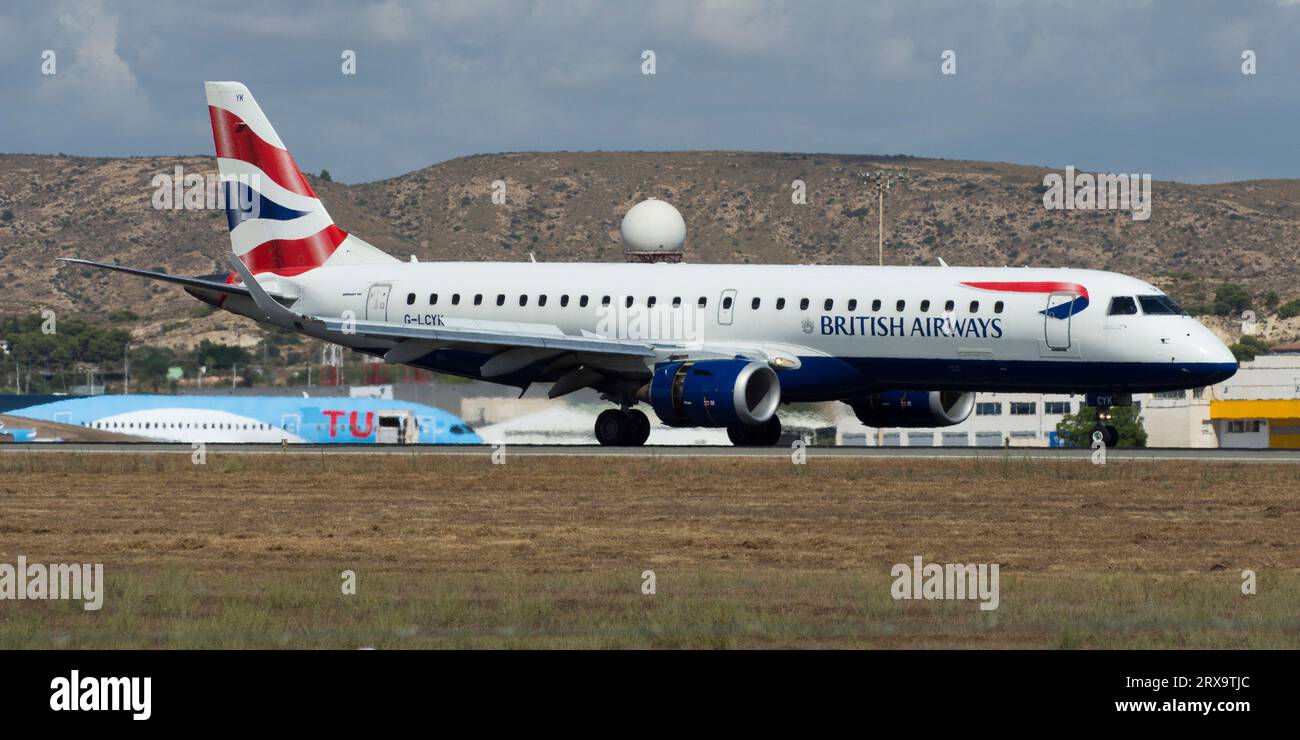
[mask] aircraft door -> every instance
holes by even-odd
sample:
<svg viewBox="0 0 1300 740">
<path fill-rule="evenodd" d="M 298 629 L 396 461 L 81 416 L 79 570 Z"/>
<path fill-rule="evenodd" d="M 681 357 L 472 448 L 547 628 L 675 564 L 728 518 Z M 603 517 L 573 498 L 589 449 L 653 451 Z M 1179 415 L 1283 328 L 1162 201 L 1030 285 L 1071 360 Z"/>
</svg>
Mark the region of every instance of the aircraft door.
<svg viewBox="0 0 1300 740">
<path fill-rule="evenodd" d="M 391 285 L 386 284 L 370 286 L 367 302 L 366 315 L 366 321 L 372 321 L 387 322 L 386 312 Z"/>
<path fill-rule="evenodd" d="M 737 290 L 733 289 L 726 289 L 721 294 L 718 309 L 718 323 L 721 325 L 731 325 L 733 320 Z"/>
<path fill-rule="evenodd" d="M 295 437 L 299 436 L 299 432 L 301 421 L 300 415 L 296 414 L 283 414 L 281 420 L 281 430 L 286 433 Z"/>
<path fill-rule="evenodd" d="M 1070 292 L 1054 292 L 1048 296 L 1044 318 L 1045 341 L 1048 348 L 1055 351 L 1064 351 L 1070 349 L 1071 343 L 1071 332 L 1072 314 L 1077 294 Z"/>
</svg>

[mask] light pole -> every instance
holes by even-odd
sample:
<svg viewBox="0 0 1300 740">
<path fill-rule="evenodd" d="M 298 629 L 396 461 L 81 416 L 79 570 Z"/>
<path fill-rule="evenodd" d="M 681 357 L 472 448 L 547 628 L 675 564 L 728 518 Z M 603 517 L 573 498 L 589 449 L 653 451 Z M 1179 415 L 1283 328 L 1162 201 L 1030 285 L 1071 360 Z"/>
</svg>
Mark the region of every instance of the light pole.
<svg viewBox="0 0 1300 740">
<path fill-rule="evenodd" d="M 890 190 L 896 182 L 900 183 L 906 179 L 907 175 L 905 170 L 879 170 L 863 174 L 864 181 L 870 186 L 874 186 L 878 199 L 878 264 L 883 267 L 883 235 L 884 213 L 884 198 L 886 191 Z M 877 427 L 877 447 L 883 446 L 883 427 Z"/>
<path fill-rule="evenodd" d="M 875 188 L 878 199 L 878 264 L 883 266 L 883 234 L 884 212 L 884 198 L 886 191 L 890 190 L 895 184 L 906 180 L 907 175 L 905 170 L 880 170 L 863 174 L 864 181 Z"/>
<path fill-rule="evenodd" d="M 129 394 L 129 353 L 130 345 L 129 342 L 124 345 L 124 380 L 123 395 Z"/>
</svg>

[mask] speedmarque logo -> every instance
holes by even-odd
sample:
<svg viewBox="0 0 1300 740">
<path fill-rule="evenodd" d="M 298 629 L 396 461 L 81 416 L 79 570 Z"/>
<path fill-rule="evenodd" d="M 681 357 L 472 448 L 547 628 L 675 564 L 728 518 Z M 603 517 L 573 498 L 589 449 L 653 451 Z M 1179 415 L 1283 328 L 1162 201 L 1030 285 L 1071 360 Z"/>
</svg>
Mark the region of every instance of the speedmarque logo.
<svg viewBox="0 0 1300 740">
<path fill-rule="evenodd" d="M 81 677 L 78 670 L 73 669 L 68 677 L 55 677 L 49 686 L 53 691 L 50 700 L 51 710 L 58 711 L 132 711 L 132 720 L 148 720 L 151 715 L 151 677 L 112 677 L 102 678 L 90 676 Z"/>
</svg>

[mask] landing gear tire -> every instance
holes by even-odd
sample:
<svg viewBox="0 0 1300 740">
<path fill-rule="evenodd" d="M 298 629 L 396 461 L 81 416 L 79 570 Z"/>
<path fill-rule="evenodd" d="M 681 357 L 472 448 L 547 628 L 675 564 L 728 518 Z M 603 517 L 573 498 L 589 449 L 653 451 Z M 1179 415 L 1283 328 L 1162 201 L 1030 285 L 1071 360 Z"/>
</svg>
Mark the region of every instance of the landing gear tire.
<svg viewBox="0 0 1300 740">
<path fill-rule="evenodd" d="M 631 430 L 630 437 L 626 443 L 633 446 L 641 446 L 645 444 L 651 432 L 651 423 L 646 414 L 636 409 L 632 409 L 627 412 L 627 416 L 631 423 Z"/>
<path fill-rule="evenodd" d="M 1119 433 L 1116 427 L 1112 425 L 1099 425 L 1094 428 L 1094 434 L 1101 434 L 1101 440 L 1106 448 L 1117 447 L 1119 440 Z"/>
<path fill-rule="evenodd" d="M 609 409 L 603 412 L 597 417 L 594 429 L 596 438 L 601 446 L 620 446 L 626 443 L 632 429 L 632 420 L 620 410 Z"/>
<path fill-rule="evenodd" d="M 650 433 L 651 425 L 647 416 L 637 409 L 625 411 L 610 409 L 601 413 L 596 420 L 594 430 L 597 441 L 603 446 L 642 446 L 647 440 Z"/>
<path fill-rule="evenodd" d="M 754 428 L 746 425 L 727 426 L 727 436 L 734 446 L 749 446 L 755 444 L 751 440 L 754 435 Z"/>
<path fill-rule="evenodd" d="M 782 429 L 779 417 L 773 415 L 768 421 L 760 425 L 750 426 L 743 425 L 731 426 L 727 428 L 728 437 L 734 446 L 770 446 L 775 444 L 779 441 Z"/>
</svg>

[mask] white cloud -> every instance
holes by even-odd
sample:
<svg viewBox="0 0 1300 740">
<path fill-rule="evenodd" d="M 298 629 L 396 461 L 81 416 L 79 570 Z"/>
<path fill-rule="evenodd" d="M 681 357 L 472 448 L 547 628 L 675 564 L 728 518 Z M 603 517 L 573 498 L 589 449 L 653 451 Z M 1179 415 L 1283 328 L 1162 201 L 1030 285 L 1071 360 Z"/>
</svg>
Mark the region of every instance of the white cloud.
<svg viewBox="0 0 1300 740">
<path fill-rule="evenodd" d="M 101 0 L 66 0 L 55 7 L 55 14 L 58 30 L 57 41 L 53 48 L 57 55 L 57 72 L 41 89 L 55 103 L 90 114 L 89 119 L 99 119 L 120 126 L 128 126 L 147 120 L 150 109 L 149 101 L 134 72 L 118 52 L 118 17 L 107 10 Z"/>
</svg>

